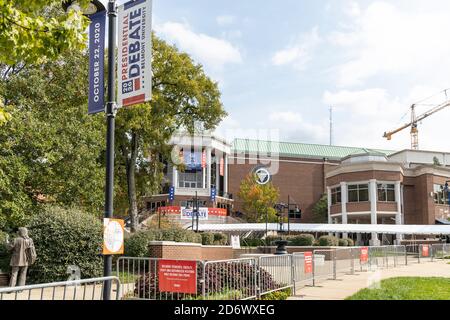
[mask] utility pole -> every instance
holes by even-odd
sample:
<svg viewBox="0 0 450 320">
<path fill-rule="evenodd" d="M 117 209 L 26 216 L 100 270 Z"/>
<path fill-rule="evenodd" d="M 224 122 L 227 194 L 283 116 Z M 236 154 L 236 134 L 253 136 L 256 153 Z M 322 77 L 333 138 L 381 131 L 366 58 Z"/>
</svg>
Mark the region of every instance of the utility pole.
<svg viewBox="0 0 450 320">
<path fill-rule="evenodd" d="M 105 200 L 105 218 L 113 218 L 114 176 L 114 143 L 115 137 L 114 133 L 115 129 L 116 101 L 115 83 L 116 79 L 115 74 L 115 64 L 116 34 L 116 21 L 117 19 L 116 4 L 114 0 L 110 0 L 108 3 L 108 31 L 109 35 L 108 42 L 108 84 L 107 93 L 106 114 L 107 119 L 106 156 L 106 177 Z M 107 277 L 111 276 L 112 272 L 112 255 L 104 255 L 104 276 Z M 104 300 L 110 300 L 111 290 L 111 281 L 106 281 L 103 289 L 103 296 Z"/>
</svg>

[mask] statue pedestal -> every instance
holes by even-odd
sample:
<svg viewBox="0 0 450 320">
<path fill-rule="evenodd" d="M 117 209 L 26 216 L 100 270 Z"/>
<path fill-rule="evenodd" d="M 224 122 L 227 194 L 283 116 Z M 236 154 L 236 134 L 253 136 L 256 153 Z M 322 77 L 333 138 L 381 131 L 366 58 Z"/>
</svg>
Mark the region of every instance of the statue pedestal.
<svg viewBox="0 0 450 320">
<path fill-rule="evenodd" d="M 286 251 L 286 246 L 288 243 L 288 241 L 284 240 L 277 240 L 279 241 L 275 241 L 275 243 L 277 246 L 276 250 L 275 255 L 283 255 L 288 254 L 287 249 Z"/>
</svg>

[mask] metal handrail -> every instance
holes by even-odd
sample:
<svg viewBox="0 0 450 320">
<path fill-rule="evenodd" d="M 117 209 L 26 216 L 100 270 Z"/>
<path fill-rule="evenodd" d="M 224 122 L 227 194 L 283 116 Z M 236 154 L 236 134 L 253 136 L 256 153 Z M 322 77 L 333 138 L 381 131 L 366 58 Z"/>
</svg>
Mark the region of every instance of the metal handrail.
<svg viewBox="0 0 450 320">
<path fill-rule="evenodd" d="M 51 283 L 37 284 L 21 286 L 2 288 L 0 288 L 0 295 L 6 294 L 17 293 L 23 291 L 30 291 L 38 289 L 42 290 L 47 288 L 66 287 L 99 282 L 114 281 L 117 285 L 117 289 L 116 300 L 119 300 L 121 296 L 121 292 L 120 279 L 115 276 L 110 276 L 108 277 L 101 277 L 86 279 L 75 280 L 55 282 Z"/>
</svg>

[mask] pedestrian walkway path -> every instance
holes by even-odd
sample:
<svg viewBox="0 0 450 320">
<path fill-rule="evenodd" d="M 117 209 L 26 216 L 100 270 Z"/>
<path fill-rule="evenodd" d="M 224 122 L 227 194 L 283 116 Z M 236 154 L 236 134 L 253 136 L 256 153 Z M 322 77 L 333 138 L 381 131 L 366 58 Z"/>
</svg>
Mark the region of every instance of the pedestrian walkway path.
<svg viewBox="0 0 450 320">
<path fill-rule="evenodd" d="M 305 287 L 297 289 L 297 295 L 289 298 L 288 300 L 342 300 L 356 293 L 360 290 L 371 286 L 371 285 L 384 279 L 399 277 L 443 277 L 450 278 L 450 265 L 448 260 L 444 261 L 427 262 L 389 269 L 381 269 L 376 271 L 366 272 L 358 272 L 353 275 L 346 275 L 342 276 L 337 280 L 329 280 L 321 282 L 315 287 Z"/>
</svg>

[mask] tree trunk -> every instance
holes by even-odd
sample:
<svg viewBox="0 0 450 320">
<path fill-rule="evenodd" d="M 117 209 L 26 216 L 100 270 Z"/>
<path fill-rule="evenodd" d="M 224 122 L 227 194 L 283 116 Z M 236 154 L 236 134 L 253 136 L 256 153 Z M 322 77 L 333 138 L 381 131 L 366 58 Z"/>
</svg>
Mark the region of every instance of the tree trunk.
<svg viewBox="0 0 450 320">
<path fill-rule="evenodd" d="M 136 162 L 138 150 L 138 139 L 136 133 L 132 133 L 131 143 L 130 154 L 127 158 L 126 170 L 127 172 L 128 197 L 129 203 L 129 210 L 131 221 L 131 232 L 137 232 L 139 224 L 138 218 L 138 214 L 137 203 L 135 174 L 136 172 Z"/>
</svg>

